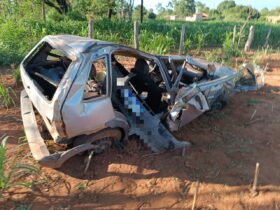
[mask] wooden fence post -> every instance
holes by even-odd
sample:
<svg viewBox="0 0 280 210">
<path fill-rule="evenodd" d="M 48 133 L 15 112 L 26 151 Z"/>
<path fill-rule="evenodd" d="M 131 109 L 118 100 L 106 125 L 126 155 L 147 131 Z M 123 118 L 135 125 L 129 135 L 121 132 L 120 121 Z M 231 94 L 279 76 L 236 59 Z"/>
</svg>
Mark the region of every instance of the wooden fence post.
<svg viewBox="0 0 280 210">
<path fill-rule="evenodd" d="M 252 195 L 255 196 L 258 194 L 257 189 L 258 178 L 259 172 L 259 165 L 260 165 L 257 161 L 256 166 L 254 177 L 254 179 L 251 191 Z"/>
<path fill-rule="evenodd" d="M 197 181 L 195 186 L 195 190 L 193 200 L 192 206 L 191 210 L 195 210 L 197 198 L 197 196 L 199 188 L 199 181 Z"/>
<path fill-rule="evenodd" d="M 94 30 L 94 21 L 91 19 L 89 19 L 88 26 L 88 36 L 89 38 L 93 38 Z"/>
<path fill-rule="evenodd" d="M 246 52 L 250 51 L 251 46 L 254 36 L 254 27 L 252 26 L 251 25 L 249 34 L 248 39 L 245 45 L 244 50 Z"/>
<path fill-rule="evenodd" d="M 138 21 L 134 21 L 134 41 L 135 49 L 139 49 L 139 25 Z"/>
<path fill-rule="evenodd" d="M 266 39 L 264 47 L 265 48 L 269 47 L 268 46 L 269 39 L 272 31 L 272 28 L 270 28 L 266 37 Z"/>
<path fill-rule="evenodd" d="M 233 29 L 233 43 L 235 43 L 236 37 L 236 24 Z"/>
<path fill-rule="evenodd" d="M 182 55 L 184 50 L 185 35 L 186 31 L 186 27 L 187 26 L 183 25 L 181 31 L 180 43 L 179 48 L 179 55 Z"/>
</svg>

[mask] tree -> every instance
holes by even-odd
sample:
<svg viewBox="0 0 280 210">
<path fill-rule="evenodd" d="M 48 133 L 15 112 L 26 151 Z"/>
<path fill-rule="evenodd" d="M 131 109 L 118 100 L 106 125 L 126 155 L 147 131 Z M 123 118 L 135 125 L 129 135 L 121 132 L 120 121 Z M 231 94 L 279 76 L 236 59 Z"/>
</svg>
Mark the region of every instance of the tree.
<svg viewBox="0 0 280 210">
<path fill-rule="evenodd" d="M 3 16 L 8 19 L 11 18 L 37 18 L 40 16 L 41 6 L 42 0 L 20 0 L 22 1 L 16 0 L 0 0 L 0 15 Z"/>
<path fill-rule="evenodd" d="M 134 19 L 139 19 L 140 21 L 141 11 L 141 5 L 137 5 L 134 9 Z M 143 8 L 143 16 L 145 17 L 147 15 L 148 11 L 144 6 Z"/>
<path fill-rule="evenodd" d="M 110 19 L 114 13 L 115 11 L 116 5 L 116 1 L 114 0 L 98 1 L 100 0 L 72 0 L 73 9 L 78 11 L 85 15 L 94 16 L 92 17 L 99 18 L 106 17 L 106 16 Z"/>
<path fill-rule="evenodd" d="M 165 11 L 165 9 L 162 4 L 163 3 L 159 3 L 156 5 L 156 9 L 158 13 L 161 13 Z"/>
<path fill-rule="evenodd" d="M 259 11 L 255 9 L 247 6 L 239 5 L 235 7 L 233 7 L 225 11 L 224 12 L 223 14 L 226 20 L 246 20 L 249 14 L 250 14 L 250 19 L 258 19 L 260 16 Z"/>
<path fill-rule="evenodd" d="M 237 6 L 236 5 L 236 4 L 234 0 L 226 0 L 222 2 L 218 5 L 217 10 L 221 13 L 225 12 L 224 11 Z"/>
<path fill-rule="evenodd" d="M 260 12 L 260 13 L 262 16 L 266 16 L 269 15 L 269 11 L 270 12 L 268 8 L 263 8 Z"/>
<path fill-rule="evenodd" d="M 276 16 L 280 15 L 280 7 L 276 7 L 276 8 L 270 11 L 271 15 L 276 15 Z"/>
<path fill-rule="evenodd" d="M 167 6 L 166 7 L 166 8 L 162 6 L 162 4 L 160 3 L 156 5 L 156 9 L 158 14 L 157 15 L 157 19 L 158 17 L 161 18 L 165 18 L 167 16 L 171 15 L 173 12 L 173 6 L 171 2 L 169 2 Z"/>
<path fill-rule="evenodd" d="M 73 10 L 77 11 L 84 15 L 85 16 L 90 13 L 91 8 L 92 4 L 91 0 L 72 0 L 71 3 Z"/>
<path fill-rule="evenodd" d="M 151 9 L 149 10 L 147 15 L 148 19 L 156 19 L 156 15 L 157 16 L 153 11 L 153 9 Z"/>
<path fill-rule="evenodd" d="M 49 6 L 54 8 L 55 9 L 61 14 L 65 14 L 69 11 L 70 5 L 70 3 L 66 0 L 43 0 L 43 2 Z"/>
<path fill-rule="evenodd" d="M 134 0 L 128 0 L 128 9 L 129 19 L 132 20 L 132 17 L 134 5 Z"/>
<path fill-rule="evenodd" d="M 193 0 L 174 0 L 172 1 L 173 5 L 175 14 L 179 15 L 180 16 L 189 16 L 195 13 L 195 1 Z"/>
<path fill-rule="evenodd" d="M 210 10 L 209 11 L 209 18 L 219 20 L 223 19 L 222 14 L 216 9 L 212 9 Z"/>
<path fill-rule="evenodd" d="M 206 6 L 206 5 L 199 1 L 197 2 L 196 3 L 196 8 L 198 12 L 202 12 L 209 13 L 210 12 L 210 8 Z"/>
<path fill-rule="evenodd" d="M 128 14 L 129 6 L 127 1 L 125 0 L 116 0 L 116 3 L 115 12 L 120 18 L 125 19 Z"/>
</svg>

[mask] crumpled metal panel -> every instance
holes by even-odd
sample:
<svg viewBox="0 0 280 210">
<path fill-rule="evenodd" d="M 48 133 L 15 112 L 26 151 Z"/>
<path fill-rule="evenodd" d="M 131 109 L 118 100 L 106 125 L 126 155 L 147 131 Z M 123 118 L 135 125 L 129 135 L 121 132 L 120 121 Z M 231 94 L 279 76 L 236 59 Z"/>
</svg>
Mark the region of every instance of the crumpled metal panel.
<svg viewBox="0 0 280 210">
<path fill-rule="evenodd" d="M 265 72 L 266 70 L 259 67 L 259 66 L 246 63 L 244 63 L 241 68 L 240 73 L 241 74 L 247 73 L 248 77 L 246 78 L 242 77 L 237 81 L 234 89 L 236 92 L 240 92 L 245 91 L 245 92 L 250 91 L 256 91 L 262 88 L 265 84 Z"/>
<path fill-rule="evenodd" d="M 91 68 L 92 63 L 98 55 L 87 55 L 86 53 L 81 62 L 80 70 L 75 79 L 75 81 L 72 86 L 63 105 L 62 112 L 63 120 L 65 124 L 66 132 L 69 137 L 72 137 L 84 134 L 90 134 L 101 129 L 106 128 L 106 123 L 114 119 L 115 115 L 110 96 L 110 90 L 107 86 L 107 95 L 100 97 L 87 100 L 83 100 L 84 94 L 85 85 L 88 79 Z M 110 74 L 108 72 L 107 79 L 107 83 L 110 82 L 108 78 Z M 107 62 L 107 66 L 109 65 Z"/>
<path fill-rule="evenodd" d="M 251 84 L 244 84 L 240 79 L 236 84 L 235 81 L 239 74 L 231 69 L 216 63 L 210 63 L 206 61 L 188 56 L 174 56 L 166 57 L 169 61 L 173 59 L 180 63 L 181 61 L 197 67 L 207 73 L 207 77 L 200 77 L 203 79 L 190 80 L 194 82 L 181 85 L 180 80 L 183 75 L 184 66 L 182 66 L 180 73 L 175 81 L 171 80 L 166 65 L 161 60 L 161 56 L 156 56 L 123 46 L 76 36 L 66 35 L 60 35 L 56 36 L 47 36 L 27 55 L 25 59 L 36 50 L 38 46 L 44 42 L 48 43 L 53 47 L 59 49 L 73 61 L 60 82 L 52 100 L 48 101 L 41 93 L 36 86 L 34 81 L 27 75 L 21 63 L 21 74 L 24 87 L 32 103 L 42 116 L 44 120 L 50 121 L 51 130 L 49 129 L 54 139 L 59 137 L 57 129 L 65 129 L 67 138 L 94 133 L 104 128 L 119 126 L 123 126 L 126 133 L 139 135 L 150 148 L 155 152 L 159 152 L 167 149 L 171 149 L 189 146 L 189 142 L 180 142 L 171 134 L 169 130 L 173 131 L 177 130 L 200 115 L 213 108 L 217 101 L 226 99 L 227 96 L 232 90 L 239 91 L 257 90 L 264 85 L 264 72 L 259 68 L 255 68 L 250 65 L 246 65 L 242 68 L 250 73 L 252 82 Z M 165 85 L 166 96 L 170 96 L 168 103 L 169 108 L 162 113 L 155 115 L 143 101 L 137 97 L 132 90 L 131 86 L 124 82 L 118 89 L 121 92 L 117 99 L 115 87 L 112 84 L 112 70 L 110 57 L 112 52 L 117 50 L 121 51 L 124 55 L 129 52 L 137 57 L 144 57 L 148 60 L 153 60 L 159 68 L 160 75 L 163 80 L 162 84 Z M 87 81 L 93 60 L 102 57 L 106 57 L 107 71 L 107 95 L 86 101 L 83 100 L 85 85 Z M 112 102 L 117 102 L 120 113 L 116 112 L 113 107 Z M 174 75 L 177 74 L 176 69 L 172 69 Z M 81 149 L 87 149 L 87 147 Z"/>
</svg>

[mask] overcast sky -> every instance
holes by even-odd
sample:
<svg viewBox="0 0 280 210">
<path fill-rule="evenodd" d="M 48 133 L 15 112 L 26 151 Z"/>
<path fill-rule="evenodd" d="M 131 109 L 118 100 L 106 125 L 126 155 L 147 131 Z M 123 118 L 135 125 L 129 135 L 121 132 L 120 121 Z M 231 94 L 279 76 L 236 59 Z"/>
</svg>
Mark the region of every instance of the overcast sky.
<svg viewBox="0 0 280 210">
<path fill-rule="evenodd" d="M 278 6 L 280 6 L 280 0 L 235 0 L 236 4 L 249 5 L 260 10 L 263 8 L 267 7 L 268 9 L 272 9 Z M 144 0 L 144 6 L 149 9 L 152 8 L 155 10 L 158 3 L 162 3 L 163 7 L 164 5 L 165 7 L 170 0 Z M 219 3 L 223 1 L 224 0 L 201 0 L 199 1 L 205 4 L 209 7 L 212 8 L 216 8 Z M 135 6 L 141 3 L 141 0 L 135 0 Z"/>
</svg>

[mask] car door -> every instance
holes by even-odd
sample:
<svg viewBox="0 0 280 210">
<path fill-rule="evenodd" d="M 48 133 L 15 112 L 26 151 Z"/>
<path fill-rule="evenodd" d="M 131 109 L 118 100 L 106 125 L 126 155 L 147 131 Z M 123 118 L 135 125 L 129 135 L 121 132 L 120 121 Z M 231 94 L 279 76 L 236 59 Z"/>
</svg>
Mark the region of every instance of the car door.
<svg viewBox="0 0 280 210">
<path fill-rule="evenodd" d="M 115 118 L 114 110 L 112 104 L 110 94 L 111 88 L 109 65 L 109 60 L 107 55 L 103 55 L 93 59 L 82 66 L 78 76 L 73 85 L 69 94 L 69 96 L 65 102 L 62 111 L 63 119 L 66 129 L 67 136 L 71 137 L 83 134 L 89 134 L 102 129 L 106 127 L 106 122 L 107 122 Z"/>
</svg>

